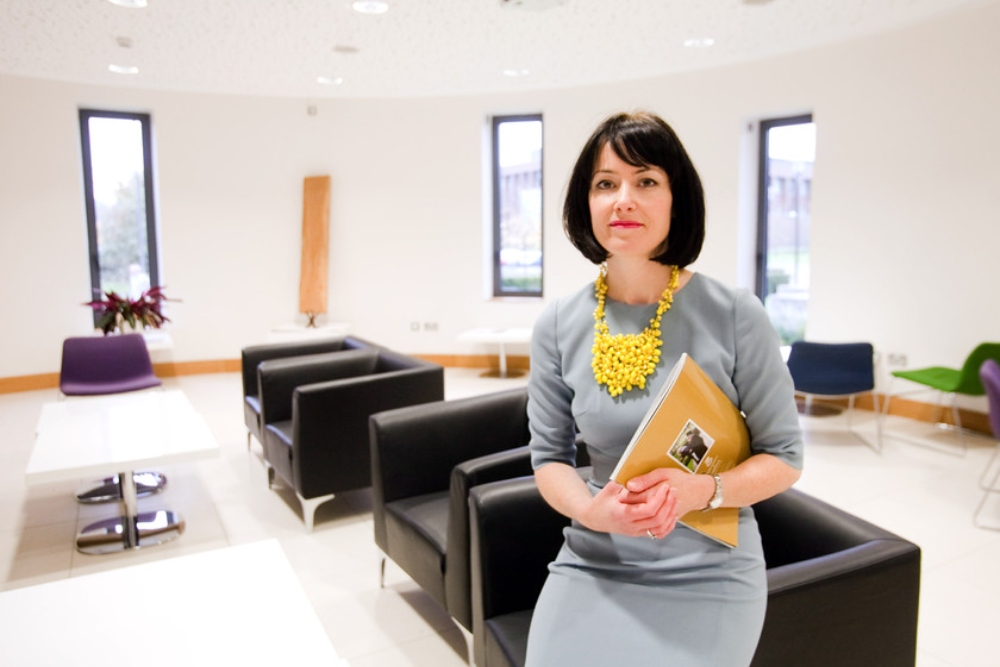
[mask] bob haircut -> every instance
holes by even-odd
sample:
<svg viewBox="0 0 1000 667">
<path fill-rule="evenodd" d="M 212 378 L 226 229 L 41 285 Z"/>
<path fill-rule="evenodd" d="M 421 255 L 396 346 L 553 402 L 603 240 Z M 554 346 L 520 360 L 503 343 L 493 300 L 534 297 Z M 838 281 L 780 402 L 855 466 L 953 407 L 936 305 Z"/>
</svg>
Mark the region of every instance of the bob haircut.
<svg viewBox="0 0 1000 667">
<path fill-rule="evenodd" d="M 596 264 L 604 263 L 609 253 L 597 240 L 594 234 L 589 202 L 591 183 L 599 155 L 605 145 L 610 145 L 615 154 L 626 163 L 638 167 L 659 167 L 666 173 L 673 198 L 670 230 L 664 244 L 651 259 L 665 265 L 676 265 L 682 268 L 694 262 L 700 254 L 705 236 L 705 204 L 701 180 L 690 158 L 673 129 L 655 114 L 644 112 L 614 114 L 600 124 L 586 143 L 572 171 L 563 208 L 564 229 L 569 239 L 584 256 Z"/>
</svg>

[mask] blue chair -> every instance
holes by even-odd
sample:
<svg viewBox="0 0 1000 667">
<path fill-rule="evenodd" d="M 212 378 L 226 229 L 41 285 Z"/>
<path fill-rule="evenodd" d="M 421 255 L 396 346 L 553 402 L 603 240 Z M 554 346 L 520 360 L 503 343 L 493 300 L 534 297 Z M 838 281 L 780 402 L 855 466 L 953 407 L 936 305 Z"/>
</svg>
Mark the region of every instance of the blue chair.
<svg viewBox="0 0 1000 667">
<path fill-rule="evenodd" d="M 996 486 L 1000 473 L 1000 467 L 990 477 L 989 473 L 997 459 L 1000 451 L 1000 365 L 994 359 L 988 359 L 980 366 L 979 375 L 988 400 L 988 410 L 990 426 L 994 436 L 997 440 L 997 446 L 989 463 L 984 469 L 980 479 L 980 485 L 985 492 L 974 514 L 974 524 L 981 527 L 1000 531 L 1000 527 L 984 525 L 980 521 L 979 516 L 988 498 L 993 494 L 1000 493 Z"/>
<path fill-rule="evenodd" d="M 874 350 L 870 343 L 826 343 L 798 341 L 791 345 L 787 365 L 793 380 L 795 391 L 809 399 L 816 397 L 827 399 L 848 398 L 847 425 L 850 430 L 855 399 L 859 395 L 871 393 L 875 404 L 877 451 L 881 451 L 881 415 L 875 395 Z"/>
</svg>

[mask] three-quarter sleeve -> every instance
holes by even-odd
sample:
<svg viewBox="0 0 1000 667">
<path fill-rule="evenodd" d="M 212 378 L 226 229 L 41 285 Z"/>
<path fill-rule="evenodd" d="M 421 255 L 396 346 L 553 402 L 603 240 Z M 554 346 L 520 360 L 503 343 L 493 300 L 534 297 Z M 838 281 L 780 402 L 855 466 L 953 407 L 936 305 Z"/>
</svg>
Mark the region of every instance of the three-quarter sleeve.
<svg viewBox="0 0 1000 667">
<path fill-rule="evenodd" d="M 535 323 L 531 340 L 530 357 L 531 371 L 528 383 L 529 399 L 528 404 L 531 460 L 534 470 L 550 462 L 559 462 L 574 465 L 576 460 L 575 429 L 572 411 L 573 392 L 564 380 L 562 364 L 558 341 L 558 315 L 559 301 L 546 308 Z"/>
<path fill-rule="evenodd" d="M 780 341 L 761 302 L 750 291 L 737 291 L 734 303 L 735 343 L 736 350 L 733 380 L 739 399 L 739 407 L 744 412 L 751 437 L 751 448 L 754 453 L 767 452 L 800 470 L 803 465 L 803 447 L 799 422 L 795 403 L 793 382 L 780 352 Z"/>
</svg>

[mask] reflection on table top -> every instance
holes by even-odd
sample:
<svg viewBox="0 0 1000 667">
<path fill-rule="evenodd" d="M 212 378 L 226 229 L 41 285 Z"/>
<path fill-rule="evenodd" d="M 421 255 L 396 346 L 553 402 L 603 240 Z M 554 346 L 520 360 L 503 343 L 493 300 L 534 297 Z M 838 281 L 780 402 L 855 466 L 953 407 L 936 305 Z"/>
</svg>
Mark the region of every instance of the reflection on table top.
<svg viewBox="0 0 1000 667">
<path fill-rule="evenodd" d="M 92 475 L 102 475 L 140 468 L 154 464 L 163 465 L 199 459 L 218 454 L 219 445 L 207 424 L 181 391 L 153 390 L 133 393 L 94 397 L 69 397 L 64 400 L 43 405 L 38 423 L 36 439 L 26 471 L 27 483 L 38 483 L 75 479 Z"/>
</svg>

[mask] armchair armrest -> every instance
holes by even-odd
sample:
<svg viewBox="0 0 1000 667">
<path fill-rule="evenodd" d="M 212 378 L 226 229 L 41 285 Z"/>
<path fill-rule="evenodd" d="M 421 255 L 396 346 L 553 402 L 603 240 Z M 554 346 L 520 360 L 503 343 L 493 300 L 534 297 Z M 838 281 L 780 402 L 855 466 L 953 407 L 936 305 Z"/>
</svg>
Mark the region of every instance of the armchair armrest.
<svg viewBox="0 0 1000 667">
<path fill-rule="evenodd" d="M 299 386 L 369 373 L 374 369 L 378 353 L 375 349 L 365 348 L 268 360 L 258 364 L 257 371 L 262 423 L 268 424 L 291 419 L 293 391 Z"/>
<path fill-rule="evenodd" d="M 753 666 L 807 664 L 817 667 L 844 665 L 912 666 L 916 658 L 916 640 L 921 554 L 917 545 L 817 499 L 792 489 L 754 506 L 768 564 L 768 612 Z"/>
<path fill-rule="evenodd" d="M 527 441 L 526 391 L 521 389 L 398 409 L 372 415 L 370 419 L 370 434 L 373 486 L 373 507 L 376 543 L 384 549 L 386 545 L 384 505 L 396 500 L 449 490 L 453 468 L 462 462 L 488 454 L 524 445 Z"/>
<path fill-rule="evenodd" d="M 528 444 L 519 447 L 482 456 L 461 463 L 453 467 L 451 477 L 447 537 L 448 553 L 445 586 L 446 605 L 452 615 L 468 624 L 471 620 L 470 576 L 469 493 L 473 487 L 491 482 L 533 476 Z"/>
<path fill-rule="evenodd" d="M 386 502 L 448 489 L 453 468 L 462 462 L 489 454 L 518 447 L 527 443 L 526 391 L 520 389 L 414 407 L 406 407 L 372 415 L 370 424 L 373 468 L 378 473 L 382 498 Z M 421 475 L 412 474 L 417 467 Z"/>
<path fill-rule="evenodd" d="M 243 388 L 244 395 L 256 395 L 258 389 L 257 368 L 260 363 L 269 360 L 337 351 L 345 348 L 347 338 L 333 338 L 331 339 L 249 346 L 242 349 L 241 356 L 241 364 Z"/>
<path fill-rule="evenodd" d="M 528 444 L 517 447 L 485 455 L 459 463 L 452 470 L 450 488 L 452 495 L 453 507 L 457 508 L 456 500 L 462 505 L 462 513 L 468 512 L 468 491 L 475 486 L 491 482 L 533 475 Z"/>
<path fill-rule="evenodd" d="M 379 345 L 355 336 L 328 338 L 317 340 L 257 345 L 243 348 L 241 356 L 241 366 L 244 396 L 257 395 L 258 387 L 257 368 L 260 363 L 268 360 L 348 350 L 365 349 L 363 348 L 382 349 Z"/>
<path fill-rule="evenodd" d="M 343 477 L 342 484 L 353 478 L 352 486 L 340 486 L 341 490 L 372 485 L 371 464 L 369 418 L 371 414 L 410 405 L 440 401 L 444 399 L 444 375 L 442 366 L 423 362 L 418 365 L 398 371 L 368 374 L 300 386 L 293 393 L 294 446 L 299 449 L 293 456 L 294 476 L 299 480 L 306 498 L 313 480 L 322 485 L 321 479 Z M 338 441 L 364 443 L 362 447 L 338 448 L 327 445 Z M 365 484 L 358 484 L 363 477 Z"/>
<path fill-rule="evenodd" d="M 485 631 L 486 624 L 496 617 L 532 610 L 548 573 L 548 564 L 554 559 L 563 541 L 562 529 L 569 524 L 569 519 L 557 513 L 543 500 L 533 477 L 524 477 L 475 486 L 469 495 L 470 517 L 472 603 L 472 626 L 476 664 L 489 664 L 487 652 L 503 652 L 505 648 L 493 645 L 494 635 Z"/>
</svg>

